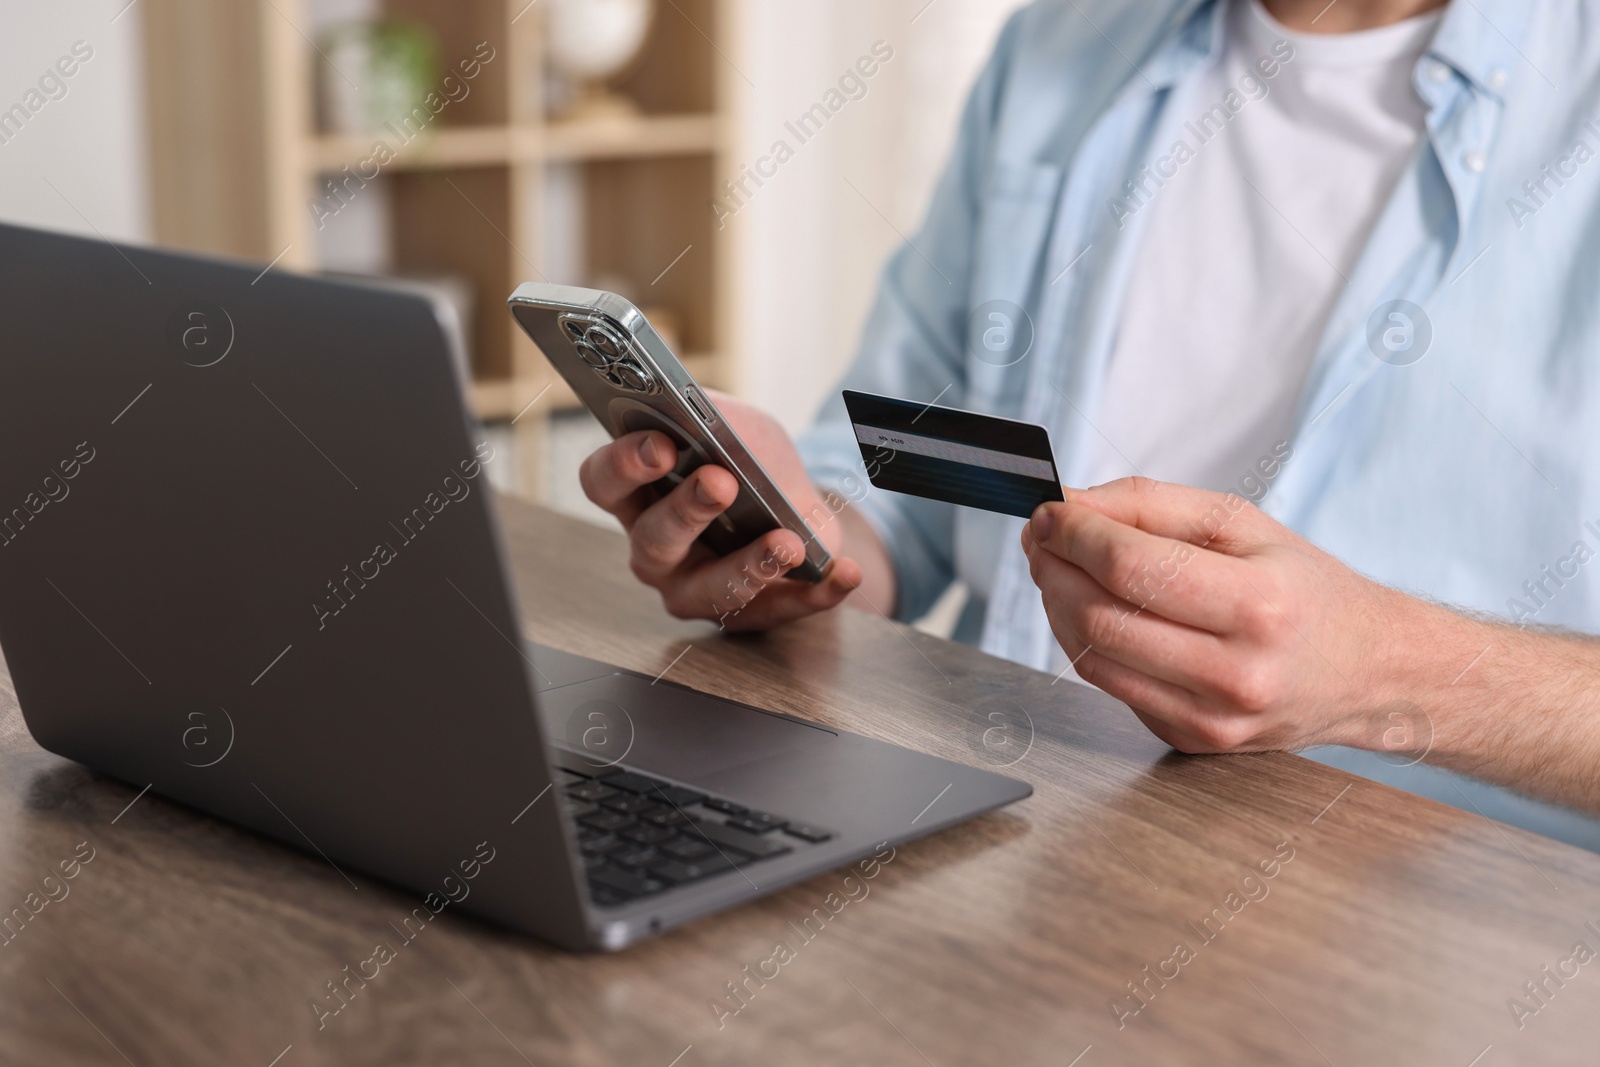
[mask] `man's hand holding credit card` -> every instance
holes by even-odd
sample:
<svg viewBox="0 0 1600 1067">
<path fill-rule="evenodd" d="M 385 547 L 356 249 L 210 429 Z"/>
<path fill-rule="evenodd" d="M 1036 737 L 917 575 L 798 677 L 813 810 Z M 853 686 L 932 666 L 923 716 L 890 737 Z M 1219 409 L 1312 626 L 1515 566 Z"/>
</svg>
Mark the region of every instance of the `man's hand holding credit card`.
<svg viewBox="0 0 1600 1067">
<path fill-rule="evenodd" d="M 1025 518 L 1041 504 L 1064 499 L 1047 431 L 1043 426 L 951 408 L 847 390 L 842 393 L 870 481 L 877 488 Z"/>
</svg>

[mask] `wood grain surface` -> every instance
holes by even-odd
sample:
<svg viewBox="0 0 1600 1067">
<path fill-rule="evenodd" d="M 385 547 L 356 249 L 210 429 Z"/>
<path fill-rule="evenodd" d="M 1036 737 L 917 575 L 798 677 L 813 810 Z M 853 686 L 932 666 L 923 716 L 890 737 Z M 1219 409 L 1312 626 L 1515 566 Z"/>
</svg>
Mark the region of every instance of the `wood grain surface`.
<svg viewBox="0 0 1600 1067">
<path fill-rule="evenodd" d="M 900 849 L 865 882 L 834 872 L 616 955 L 573 956 L 453 913 L 443 914 L 320 1030 L 307 1001 L 370 951 L 416 902 L 365 877 L 358 894 L 326 863 L 119 784 L 39 750 L 25 731 L 7 675 L 0 678 L 0 914 L 31 912 L 19 936 L 0 945 L 0 1062 L 9 1065 L 345 1064 L 798 1065 L 1404 1064 L 1409 1065 L 1594 1064 L 1600 1056 L 1600 963 L 1579 963 L 1575 943 L 1600 951 L 1600 857 L 1283 754 L 1188 758 L 1171 753 L 1115 701 L 862 613 L 839 611 L 760 637 L 727 639 L 707 624 L 673 622 L 627 572 L 620 537 L 511 501 L 502 502 L 530 637 L 700 688 L 965 762 L 1000 767 L 1036 786 L 1031 800 Z M 798 929 L 818 908 L 827 919 L 807 941 Z M 59 867 L 93 851 L 66 881 Z"/>
</svg>

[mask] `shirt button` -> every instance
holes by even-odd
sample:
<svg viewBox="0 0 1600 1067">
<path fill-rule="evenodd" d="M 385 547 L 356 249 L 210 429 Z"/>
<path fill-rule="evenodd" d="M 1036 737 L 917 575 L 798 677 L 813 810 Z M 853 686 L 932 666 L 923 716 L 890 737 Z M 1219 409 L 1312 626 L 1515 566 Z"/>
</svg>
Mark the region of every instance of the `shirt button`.
<svg viewBox="0 0 1600 1067">
<path fill-rule="evenodd" d="M 1490 73 L 1487 79 L 1487 83 L 1490 88 L 1495 91 L 1503 90 L 1507 85 L 1509 81 L 1509 76 L 1505 70 L 1496 69 Z"/>
<path fill-rule="evenodd" d="M 1469 150 L 1462 155 L 1462 163 L 1471 173 L 1481 173 L 1486 167 L 1486 157 L 1481 151 Z"/>
<path fill-rule="evenodd" d="M 1427 77 L 1437 83 L 1441 83 L 1449 79 L 1451 75 L 1451 69 L 1445 62 L 1435 60 L 1428 65 Z"/>
</svg>

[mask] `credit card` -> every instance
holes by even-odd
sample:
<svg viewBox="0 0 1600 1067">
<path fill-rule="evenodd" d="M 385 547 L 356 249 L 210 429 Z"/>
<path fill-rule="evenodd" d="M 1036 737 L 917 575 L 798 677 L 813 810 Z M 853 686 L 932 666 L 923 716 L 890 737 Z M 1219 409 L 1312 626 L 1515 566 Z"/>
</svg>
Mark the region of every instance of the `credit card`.
<svg viewBox="0 0 1600 1067">
<path fill-rule="evenodd" d="M 1064 500 L 1047 431 L 1043 426 L 940 406 L 847 390 L 842 393 L 871 484 L 877 488 L 1020 517 L 1029 517 L 1040 503 Z"/>
</svg>

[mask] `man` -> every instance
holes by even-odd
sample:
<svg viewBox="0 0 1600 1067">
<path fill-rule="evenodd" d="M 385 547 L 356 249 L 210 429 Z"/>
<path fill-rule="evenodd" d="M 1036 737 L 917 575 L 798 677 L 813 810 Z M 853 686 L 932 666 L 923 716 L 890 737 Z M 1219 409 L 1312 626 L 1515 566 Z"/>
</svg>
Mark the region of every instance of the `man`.
<svg viewBox="0 0 1600 1067">
<path fill-rule="evenodd" d="M 1594 19 L 1548 0 L 1166 0 L 1165 4 L 1043 0 L 1012 17 L 972 95 L 924 228 L 890 261 L 848 387 L 1046 423 L 1068 485 L 1094 485 L 1024 521 L 861 489 L 860 459 L 841 404 L 832 401 L 797 450 L 770 418 L 729 400 L 725 412 L 800 510 L 852 498 L 818 533 L 840 561 L 823 585 L 750 581 L 763 561 L 799 559 L 798 538 L 779 531 L 727 559 L 713 559 L 693 540 L 736 493 L 728 472 L 706 467 L 654 505 L 638 491 L 673 465 L 672 446 L 658 434 L 623 437 L 585 461 L 585 491 L 629 528 L 635 574 L 659 590 L 669 611 L 760 629 L 855 599 L 906 619 L 920 616 L 955 578 L 971 591 L 956 636 L 1034 667 L 1076 675 L 1126 702 L 1154 733 L 1185 753 L 1347 746 L 1323 757 L 1378 776 L 1394 769 L 1348 750 L 1399 753 L 1572 808 L 1600 812 L 1600 645 L 1579 634 L 1600 625 L 1600 594 L 1584 569 L 1600 546 L 1600 330 L 1590 236 L 1600 217 L 1600 124 L 1589 121 L 1600 50 Z M 1419 766 L 1404 784 L 1599 848 L 1597 823 Z M 996 353 L 982 339 L 996 321 L 1032 339 Z"/>
</svg>

